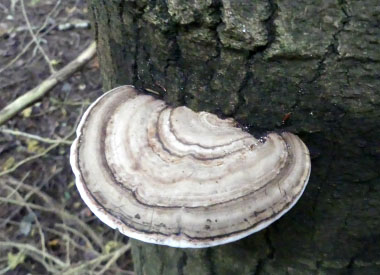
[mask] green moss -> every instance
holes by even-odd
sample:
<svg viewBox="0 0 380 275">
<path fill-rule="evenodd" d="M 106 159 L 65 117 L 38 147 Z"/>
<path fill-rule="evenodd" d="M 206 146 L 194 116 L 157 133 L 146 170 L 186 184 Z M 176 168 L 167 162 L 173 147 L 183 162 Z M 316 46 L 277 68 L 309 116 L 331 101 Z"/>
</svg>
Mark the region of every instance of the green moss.
<svg viewBox="0 0 380 275">
<path fill-rule="evenodd" d="M 269 1 L 249 1 L 245 2 L 235 1 L 223 1 L 222 16 L 223 25 L 222 23 L 218 28 L 218 34 L 223 45 L 229 47 L 236 49 L 254 50 L 258 47 L 266 45 L 268 42 L 268 29 L 265 22 L 269 19 L 272 11 Z"/>
<path fill-rule="evenodd" d="M 329 45 L 333 43 L 335 35 L 343 25 L 343 22 L 346 16 L 339 5 L 337 1 L 330 0 L 318 1 L 306 0 L 301 4 L 297 4 L 291 0 L 281 1 L 276 2 L 277 8 L 277 15 L 274 21 L 275 37 L 274 41 L 270 48 L 266 51 L 266 58 L 280 57 L 285 58 L 318 58 L 324 55 Z"/>
<path fill-rule="evenodd" d="M 215 7 L 212 5 L 214 4 L 212 0 L 197 1 L 175 0 L 168 0 L 168 11 L 174 21 L 180 24 L 184 25 L 197 22 L 202 23 L 209 26 L 216 24 L 220 20 L 218 16 L 215 12 Z"/>
</svg>

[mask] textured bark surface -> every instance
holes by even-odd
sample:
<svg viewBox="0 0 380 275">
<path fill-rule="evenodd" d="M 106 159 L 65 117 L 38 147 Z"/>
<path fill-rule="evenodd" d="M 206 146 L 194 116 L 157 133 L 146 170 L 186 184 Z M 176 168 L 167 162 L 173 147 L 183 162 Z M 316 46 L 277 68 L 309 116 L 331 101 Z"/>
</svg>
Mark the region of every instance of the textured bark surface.
<svg viewBox="0 0 380 275">
<path fill-rule="evenodd" d="M 313 159 L 311 179 L 305 193 L 293 210 L 267 229 L 233 244 L 202 250 L 178 249 L 133 242 L 133 251 L 136 274 L 380 274 L 380 182 L 379 178 L 380 156 L 380 27 L 380 13 L 378 0 L 326 0 L 322 1 L 302 0 L 266 1 L 236 0 L 158 0 L 122 1 L 88 0 L 89 8 L 92 14 L 105 90 L 123 84 L 130 84 L 159 91 L 167 102 L 174 105 L 186 105 L 195 110 L 205 110 L 222 115 L 233 116 L 250 129 L 269 130 L 285 129 L 299 135 L 311 149 Z"/>
</svg>

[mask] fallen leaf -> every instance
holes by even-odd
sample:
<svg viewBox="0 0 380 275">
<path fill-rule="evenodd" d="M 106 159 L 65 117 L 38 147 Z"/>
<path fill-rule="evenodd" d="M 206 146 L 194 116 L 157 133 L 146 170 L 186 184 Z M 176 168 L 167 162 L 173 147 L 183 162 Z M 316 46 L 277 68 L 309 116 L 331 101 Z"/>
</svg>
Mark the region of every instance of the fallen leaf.
<svg viewBox="0 0 380 275">
<path fill-rule="evenodd" d="M 32 111 L 32 107 L 27 107 L 29 108 L 24 109 L 21 113 L 23 117 L 28 118 L 31 116 Z"/>
<path fill-rule="evenodd" d="M 24 263 L 25 258 L 25 254 L 21 251 L 16 254 L 14 254 L 11 252 L 10 252 L 7 254 L 8 258 L 8 266 L 11 270 L 15 269 L 18 265 Z"/>
<path fill-rule="evenodd" d="M 39 142 L 37 140 L 33 140 L 29 139 L 27 141 L 27 151 L 30 153 L 42 153 L 44 150 L 44 148 L 40 146 L 39 147 Z"/>
<path fill-rule="evenodd" d="M 15 162 L 15 158 L 13 157 L 9 157 L 5 162 L 3 165 L 3 166 L 2 170 L 4 171 L 8 170 L 13 166 Z"/>
<path fill-rule="evenodd" d="M 55 59 L 51 60 L 50 64 L 53 66 L 56 66 L 62 63 L 62 61 L 60 60 Z"/>
<path fill-rule="evenodd" d="M 52 239 L 54 240 L 50 240 L 48 243 L 49 246 L 55 246 L 59 245 L 60 240 L 58 239 Z"/>
<path fill-rule="evenodd" d="M 68 189 L 70 189 L 74 187 L 75 186 L 75 182 L 73 181 L 71 181 L 68 186 Z"/>
<path fill-rule="evenodd" d="M 67 112 L 65 108 L 61 108 L 61 112 L 63 117 L 66 117 L 67 116 Z"/>
<path fill-rule="evenodd" d="M 108 254 L 114 250 L 122 246 L 122 243 L 115 241 L 111 241 L 107 242 L 104 248 L 104 252 L 107 254 Z"/>
</svg>

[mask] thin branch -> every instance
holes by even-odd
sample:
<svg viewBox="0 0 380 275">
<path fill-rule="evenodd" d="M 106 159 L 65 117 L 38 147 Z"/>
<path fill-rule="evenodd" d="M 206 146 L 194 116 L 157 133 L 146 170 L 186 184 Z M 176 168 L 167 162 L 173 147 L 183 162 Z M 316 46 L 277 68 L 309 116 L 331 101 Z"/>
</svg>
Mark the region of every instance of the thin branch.
<svg viewBox="0 0 380 275">
<path fill-rule="evenodd" d="M 28 173 L 19 181 L 11 177 L 7 177 L 6 183 L 8 183 L 12 185 L 16 185 L 16 191 L 18 187 L 19 187 L 28 191 L 30 191 L 25 195 L 23 197 L 24 202 L 28 201 L 30 197 L 34 194 L 38 195 L 41 198 L 52 208 L 54 204 L 52 199 L 44 193 L 39 190 L 39 188 L 28 185 L 23 183 L 24 179 L 28 176 L 30 172 L 26 172 Z M 20 207 L 7 216 L 5 220 L 0 224 L 0 228 L 4 227 L 20 210 L 23 206 Z M 1 181 L 0 180 L 0 184 L 7 188 L 8 186 Z M 11 196 L 7 196 L 8 199 Z"/>
<path fill-rule="evenodd" d="M 49 273 L 50 274 L 59 274 L 62 268 L 56 268 L 51 264 L 47 263 L 47 262 L 44 258 L 39 255 L 32 252 L 30 252 L 26 251 L 26 254 L 35 261 L 40 263 L 40 264 L 44 266 L 44 267 Z"/>
<path fill-rule="evenodd" d="M 10 176 L 6 178 L 6 182 L 12 185 L 20 185 L 20 188 L 24 190 L 29 191 L 32 193 L 30 194 L 35 194 L 41 198 L 46 203 L 50 206 L 53 207 L 55 204 L 53 199 L 45 193 L 41 191 L 40 192 L 40 187 L 35 187 L 24 183 L 23 180 L 18 180 Z M 25 178 L 25 177 L 26 176 L 22 177 Z"/>
<path fill-rule="evenodd" d="M 7 197 L 8 198 L 10 198 L 16 193 L 23 183 L 23 182 L 30 173 L 30 171 L 28 171 L 26 177 L 18 182 L 15 188 L 12 188 L 11 187 L 12 191 Z"/>
<path fill-rule="evenodd" d="M 57 9 L 61 2 L 61 0 L 58 0 L 54 7 L 52 9 L 47 15 L 44 22 L 41 27 L 40 27 L 36 33 L 36 35 L 39 35 L 40 37 L 41 38 L 46 35 L 56 27 L 56 25 L 54 25 L 43 32 L 45 33 L 40 34 L 42 30 L 44 30 L 46 27 L 49 21 L 49 20 L 52 16 L 54 17 L 53 13 L 55 13 Z M 0 69 L 0 73 L 4 71 L 14 64 L 23 54 L 27 52 L 27 51 L 33 43 L 34 41 L 32 38 L 27 44 L 19 54 L 6 65 Z"/>
<path fill-rule="evenodd" d="M 91 246 L 92 247 L 86 247 L 77 243 L 74 239 L 69 236 L 69 234 L 54 229 L 48 228 L 45 227 L 44 230 L 45 231 L 49 233 L 54 234 L 58 236 L 62 236 L 62 239 L 67 240 L 70 242 L 73 247 L 80 250 L 84 252 L 88 252 L 90 251 L 97 256 L 101 254 Z M 9 224 L 13 225 L 20 226 L 21 222 L 15 221 L 7 221 L 3 218 L 0 218 L 0 221 L 6 221 L 6 223 Z M 31 225 L 34 230 L 36 227 L 36 225 L 32 224 Z"/>
<path fill-rule="evenodd" d="M 29 32 L 31 35 L 35 43 L 37 48 L 41 53 L 48 64 L 51 74 L 55 73 L 56 72 L 52 65 L 52 63 L 51 61 L 43 49 L 40 44 L 40 42 L 35 33 L 34 33 L 30 22 L 25 9 L 24 0 L 21 0 L 21 7 L 22 13 L 26 22 Z"/>
<path fill-rule="evenodd" d="M 68 141 L 63 139 L 53 139 L 41 137 L 40 136 L 27 133 L 15 130 L 4 128 L 0 128 L 0 132 L 16 136 L 20 136 L 39 141 L 45 143 L 51 144 L 55 144 L 59 143 L 62 144 L 71 145 L 72 143 L 72 141 Z"/>
<path fill-rule="evenodd" d="M 80 238 L 85 241 L 87 248 L 88 246 L 91 250 L 95 251 L 95 250 L 88 238 L 81 232 L 64 224 L 55 224 L 55 227 L 64 229 L 65 230 L 66 230 L 74 235 L 78 236 Z"/>
<path fill-rule="evenodd" d="M 60 143 L 55 143 L 50 146 L 42 152 L 38 154 L 31 156 L 19 162 L 13 166 L 9 169 L 2 172 L 0 172 L 0 177 L 4 175 L 8 174 L 14 171 L 19 167 L 23 165 L 28 162 L 43 156 L 47 154 L 47 153 L 60 145 Z M 74 134 L 80 119 L 81 115 L 80 115 L 75 123 L 73 128 L 67 136 L 62 139 L 65 140 L 66 140 Z M 81 114 L 83 110 L 83 108 L 82 107 Z"/>
<path fill-rule="evenodd" d="M 64 275 L 77 274 L 81 274 L 81 270 L 82 271 L 90 267 L 94 267 L 96 265 L 101 263 L 101 262 L 111 258 L 116 257 L 115 261 L 122 255 L 130 249 L 130 244 L 128 243 L 128 244 L 123 246 L 117 250 L 113 252 L 106 254 L 101 255 L 96 258 L 95 258 L 76 267 L 70 269 L 63 273 Z"/>
<path fill-rule="evenodd" d="M 125 247 L 125 249 L 124 250 L 120 250 L 115 253 L 114 254 L 108 261 L 106 265 L 97 273 L 97 275 L 101 275 L 105 273 L 119 258 L 122 255 L 127 251 L 130 249 L 130 243 L 128 243 Z"/>
<path fill-rule="evenodd" d="M 46 258 L 50 260 L 56 264 L 61 267 L 65 267 L 67 266 L 64 262 L 52 255 L 48 253 L 44 253 L 40 250 L 29 244 L 13 242 L 9 241 L 0 241 L 0 247 L 4 248 L 7 247 L 22 249 L 27 250 L 33 252 L 38 255 Z"/>
<path fill-rule="evenodd" d="M 46 203 L 48 204 L 49 209 L 50 209 L 54 209 L 54 211 L 48 211 L 57 214 L 62 217 L 62 212 L 67 212 L 64 210 L 57 210 L 63 208 L 58 205 L 53 205 L 53 199 L 48 195 L 41 191 L 40 191 L 38 187 L 34 187 L 24 183 L 12 177 L 7 177 L 5 180 L 7 183 L 20 188 L 20 189 L 25 190 L 31 192 L 31 194 L 35 194 Z M 85 243 L 88 248 L 92 251 L 97 253 L 93 246 L 91 242 L 86 235 L 72 227 L 70 227 L 65 224 L 55 224 L 55 227 L 63 229 L 82 239 Z M 75 216 L 71 216 L 68 212 L 67 215 L 64 215 L 64 218 L 70 220 L 74 220 L 75 223 L 79 223 L 80 227 L 86 231 L 87 235 L 90 235 L 95 242 L 99 248 L 103 247 L 103 242 L 92 230 L 88 228 L 86 230 L 86 224 L 79 219 Z M 28 205 L 27 201 L 30 195 L 26 195 L 21 203 L 13 203 L 22 207 L 28 207 L 36 209 L 40 211 L 44 209 L 34 207 L 34 205 Z M 10 198 L 8 197 L 2 201 L 7 202 L 12 204 L 13 200 L 9 201 L 5 200 Z M 7 217 L 4 222 L 5 223 L 9 222 Z M 39 206 L 47 210 L 48 208 L 41 206 Z M 61 235 L 62 233 L 58 234 Z"/>
<path fill-rule="evenodd" d="M 40 237 L 40 239 L 42 251 L 44 254 L 46 251 L 45 240 L 45 236 L 43 232 L 42 227 L 38 219 L 36 214 L 34 212 L 30 207 L 26 206 L 27 209 L 29 213 L 30 214 L 32 215 L 37 227 Z M 16 195 L 17 199 L 22 201 L 25 202 L 27 201 L 23 198 L 23 197 L 18 191 L 17 189 L 7 185 L 4 185 L 5 188 L 10 189 L 12 194 Z M 20 185 L 16 186 L 19 187 L 20 187 Z M 6 197 L 9 198 L 10 198 L 10 196 Z"/>
<path fill-rule="evenodd" d="M 26 207 L 27 206 L 31 207 L 30 208 L 52 213 L 59 215 L 62 219 L 70 220 L 70 221 L 74 222 L 81 227 L 83 231 L 90 236 L 92 240 L 96 243 L 98 247 L 102 247 L 102 241 L 96 233 L 84 222 L 77 217 L 73 215 L 62 209 L 49 208 L 36 204 L 23 202 L 17 200 L 0 197 L 0 202 L 4 202 L 13 204 Z"/>
<path fill-rule="evenodd" d="M 42 152 L 38 154 L 31 156 L 19 162 L 10 168 L 2 172 L 0 172 L 0 177 L 13 172 L 19 167 L 25 164 L 26 163 L 38 158 L 39 158 L 47 154 L 47 153 L 60 145 L 61 144 L 57 143 L 50 146 Z"/>
<path fill-rule="evenodd" d="M 59 83 L 67 79 L 80 68 L 90 60 L 92 59 L 96 52 L 96 43 L 92 42 L 79 56 L 64 67 L 60 70 L 53 74 L 36 87 L 19 97 L 0 111 L 0 126 L 19 112 L 28 106 L 41 98 L 49 91 Z"/>
<path fill-rule="evenodd" d="M 5 267 L 6 268 L 0 270 L 0 275 L 6 274 L 6 273 L 12 269 L 10 268 L 12 267 L 9 266 Z"/>
</svg>

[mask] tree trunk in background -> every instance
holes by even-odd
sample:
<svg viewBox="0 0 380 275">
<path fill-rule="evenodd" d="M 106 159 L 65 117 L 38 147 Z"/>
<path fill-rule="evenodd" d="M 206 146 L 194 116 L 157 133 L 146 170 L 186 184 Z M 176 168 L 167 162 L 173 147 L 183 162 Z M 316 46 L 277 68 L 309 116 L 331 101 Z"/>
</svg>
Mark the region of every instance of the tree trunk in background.
<svg viewBox="0 0 380 275">
<path fill-rule="evenodd" d="M 380 156 L 380 13 L 378 0 L 320 0 L 257 0 L 156 0 L 122 1 L 88 0 L 90 13 L 92 14 L 104 86 L 104 90 L 124 84 L 131 84 L 160 92 L 166 101 L 175 105 L 186 105 L 196 111 L 203 110 L 233 117 L 251 129 L 268 130 L 286 130 L 298 134 L 308 146 L 312 155 L 312 172 L 310 182 L 298 204 L 286 215 L 268 228 L 238 242 L 209 249 L 178 249 L 132 241 L 136 274 L 380 274 L 380 182 L 379 178 Z M 284 117 L 290 113 L 290 118 L 283 122 Z"/>
</svg>

